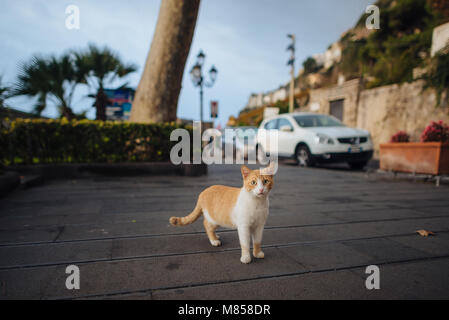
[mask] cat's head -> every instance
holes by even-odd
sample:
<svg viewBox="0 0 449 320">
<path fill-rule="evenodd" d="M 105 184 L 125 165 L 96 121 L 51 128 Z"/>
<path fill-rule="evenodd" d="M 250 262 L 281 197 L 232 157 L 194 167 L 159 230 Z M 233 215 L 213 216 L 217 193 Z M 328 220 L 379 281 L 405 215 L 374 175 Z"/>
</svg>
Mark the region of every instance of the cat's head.
<svg viewBox="0 0 449 320">
<path fill-rule="evenodd" d="M 273 186 L 273 180 L 275 164 L 272 162 L 267 168 L 254 170 L 250 169 L 244 165 L 241 167 L 241 171 L 243 179 L 243 186 L 247 192 L 251 194 L 256 197 L 266 197 L 269 193 Z"/>
</svg>

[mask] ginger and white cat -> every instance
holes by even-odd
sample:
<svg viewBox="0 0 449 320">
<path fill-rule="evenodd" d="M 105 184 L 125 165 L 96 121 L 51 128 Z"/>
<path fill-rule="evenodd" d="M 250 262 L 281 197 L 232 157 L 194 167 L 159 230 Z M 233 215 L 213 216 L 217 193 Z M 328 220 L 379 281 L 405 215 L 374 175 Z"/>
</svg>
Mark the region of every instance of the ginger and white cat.
<svg viewBox="0 0 449 320">
<path fill-rule="evenodd" d="M 171 217 L 169 221 L 173 226 L 183 226 L 195 222 L 203 213 L 204 217 L 204 226 L 209 239 L 212 246 L 220 246 L 221 243 L 215 231 L 219 226 L 237 229 L 241 247 L 241 257 L 240 261 L 243 263 L 251 263 L 251 257 L 250 252 L 251 238 L 253 243 L 253 254 L 255 258 L 264 258 L 264 254 L 261 249 L 261 245 L 264 226 L 269 213 L 269 202 L 268 195 L 273 186 L 274 163 L 272 162 L 268 168 L 257 170 L 251 170 L 245 166 L 240 167 L 243 178 L 243 188 L 238 188 L 218 185 L 212 186 L 206 189 L 199 195 L 196 207 L 191 214 L 185 217 Z"/>
</svg>

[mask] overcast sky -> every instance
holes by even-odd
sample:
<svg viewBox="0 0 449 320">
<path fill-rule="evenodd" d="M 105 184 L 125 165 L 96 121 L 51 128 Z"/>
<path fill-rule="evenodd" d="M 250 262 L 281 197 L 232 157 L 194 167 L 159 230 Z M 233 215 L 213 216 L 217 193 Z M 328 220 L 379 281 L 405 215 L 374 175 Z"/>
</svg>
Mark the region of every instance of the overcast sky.
<svg viewBox="0 0 449 320">
<path fill-rule="evenodd" d="M 218 78 L 214 87 L 205 91 L 205 113 L 209 118 L 209 100 L 219 100 L 219 121 L 223 126 L 230 115 L 236 115 L 245 106 L 251 92 L 271 91 L 289 80 L 289 70 L 286 64 L 289 54 L 285 50 L 288 44 L 287 33 L 295 33 L 297 38 L 297 54 L 296 73 L 305 58 L 314 54 L 324 52 L 330 44 L 336 41 L 344 31 L 353 26 L 368 5 L 374 3 L 373 0 L 203 0 L 189 57 L 187 61 L 178 108 L 178 117 L 199 120 L 199 92 L 192 84 L 188 72 L 201 48 L 206 54 L 205 68 L 209 69 L 213 63 L 218 70 Z M 136 87 L 140 78 L 156 24 L 160 0 L 137 0 L 127 1 L 105 0 L 25 0 L 15 1 L 1 0 L 0 21 L 0 73 L 7 84 L 14 83 L 20 61 L 27 61 L 33 54 L 59 54 L 68 49 L 85 47 L 88 42 L 109 46 L 119 52 L 123 60 L 137 64 L 140 70 L 126 79 L 110 85 L 114 87 L 127 80 L 131 86 Z M 80 30 L 68 30 L 65 26 L 65 8 L 71 4 L 79 6 L 81 22 Z M 94 117 L 92 101 L 85 97 L 88 91 L 80 86 L 75 99 L 75 111 L 90 109 L 89 116 Z M 6 101 L 12 107 L 27 111 L 32 109 L 32 100 L 21 98 Z M 43 113 L 47 116 L 56 116 L 56 109 L 51 106 Z"/>
</svg>

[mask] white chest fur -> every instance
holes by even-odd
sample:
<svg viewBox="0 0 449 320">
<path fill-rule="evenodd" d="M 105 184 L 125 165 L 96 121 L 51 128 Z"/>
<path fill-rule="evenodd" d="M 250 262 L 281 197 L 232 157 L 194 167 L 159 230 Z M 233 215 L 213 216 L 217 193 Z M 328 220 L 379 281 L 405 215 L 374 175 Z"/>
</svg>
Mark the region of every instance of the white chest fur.
<svg viewBox="0 0 449 320">
<path fill-rule="evenodd" d="M 256 197 L 242 188 L 239 195 L 232 213 L 232 219 L 235 226 L 245 226 L 251 228 L 264 225 L 266 221 L 269 211 L 269 201 L 268 196 L 264 197 Z"/>
</svg>

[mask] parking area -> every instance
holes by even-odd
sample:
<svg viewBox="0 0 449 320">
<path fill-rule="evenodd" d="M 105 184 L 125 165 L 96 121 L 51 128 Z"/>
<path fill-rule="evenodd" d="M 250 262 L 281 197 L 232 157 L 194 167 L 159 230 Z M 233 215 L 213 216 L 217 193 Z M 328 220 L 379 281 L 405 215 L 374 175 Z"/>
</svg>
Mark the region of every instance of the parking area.
<svg viewBox="0 0 449 320">
<path fill-rule="evenodd" d="M 265 259 L 253 261 L 249 266 L 241 264 L 237 233 L 232 230 L 219 229 L 223 245 L 217 248 L 210 245 L 200 221 L 184 228 L 176 228 L 167 223 L 170 216 L 183 216 L 190 213 L 201 190 L 213 184 L 241 186 L 240 168 L 235 165 L 210 166 L 208 177 L 99 177 L 86 179 L 52 181 L 38 187 L 17 191 L 0 200 L 0 299 L 30 298 L 35 299 L 87 298 L 104 299 L 312 299 L 449 298 L 449 187 L 431 184 L 380 180 L 374 175 L 337 168 L 317 168 L 305 169 L 285 163 L 280 166 L 270 198 L 270 213 L 264 235 Z M 364 272 L 367 265 L 378 265 L 380 272 L 380 290 L 368 290 L 364 284 L 368 275 Z M 66 289 L 66 268 L 71 264 L 80 268 L 80 290 Z M 434 236 L 422 237 L 415 232 L 421 229 L 432 231 Z"/>
</svg>

